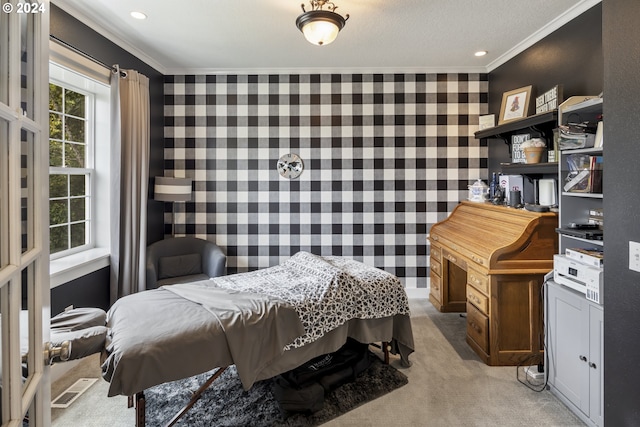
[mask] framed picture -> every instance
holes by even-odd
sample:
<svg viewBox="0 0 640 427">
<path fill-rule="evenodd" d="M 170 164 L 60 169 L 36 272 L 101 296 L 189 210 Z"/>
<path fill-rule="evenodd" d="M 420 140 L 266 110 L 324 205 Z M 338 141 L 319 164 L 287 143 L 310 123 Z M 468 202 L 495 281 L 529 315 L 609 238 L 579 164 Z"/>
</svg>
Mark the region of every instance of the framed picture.
<svg viewBox="0 0 640 427">
<path fill-rule="evenodd" d="M 485 115 L 479 116 L 479 130 L 482 130 L 490 128 L 495 127 L 495 115 L 493 114 L 488 114 L 490 115 Z"/>
<path fill-rule="evenodd" d="M 533 86 L 528 86 L 521 88 L 503 93 L 500 115 L 498 125 L 515 120 L 527 117 L 528 116 L 532 87 Z"/>
</svg>

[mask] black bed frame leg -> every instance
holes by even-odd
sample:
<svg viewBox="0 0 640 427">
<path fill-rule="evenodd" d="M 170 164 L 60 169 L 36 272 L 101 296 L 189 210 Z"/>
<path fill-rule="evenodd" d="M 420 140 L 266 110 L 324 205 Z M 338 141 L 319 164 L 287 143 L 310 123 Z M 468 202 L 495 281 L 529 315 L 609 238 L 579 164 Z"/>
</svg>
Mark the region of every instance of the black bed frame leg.
<svg viewBox="0 0 640 427">
<path fill-rule="evenodd" d="M 390 351 L 391 347 L 389 343 L 387 342 L 382 342 L 382 347 L 384 355 L 384 363 L 388 365 L 390 361 Z"/>
<path fill-rule="evenodd" d="M 138 392 L 135 396 L 136 423 L 136 427 L 145 427 L 146 420 L 145 417 L 145 399 L 144 392 Z"/>
<path fill-rule="evenodd" d="M 379 344 L 375 343 L 370 343 L 369 345 L 379 349 L 383 352 L 383 362 L 388 365 L 390 362 L 390 356 L 391 346 L 389 342 L 384 342 L 384 341 Z"/>
</svg>

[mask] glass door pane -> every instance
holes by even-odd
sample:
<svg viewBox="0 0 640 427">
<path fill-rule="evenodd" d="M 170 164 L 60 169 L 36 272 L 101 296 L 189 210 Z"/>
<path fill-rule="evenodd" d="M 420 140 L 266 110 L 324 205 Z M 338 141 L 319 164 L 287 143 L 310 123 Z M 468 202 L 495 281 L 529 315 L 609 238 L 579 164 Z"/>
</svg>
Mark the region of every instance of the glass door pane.
<svg viewBox="0 0 640 427">
<path fill-rule="evenodd" d="M 0 424 L 4 424 L 7 419 L 8 409 L 8 393 L 3 393 L 2 390 L 8 390 L 8 376 L 3 374 L 3 373 L 8 371 L 8 361 L 4 356 L 5 352 L 2 350 L 6 335 L 7 326 L 3 316 L 6 316 L 5 311 L 5 305 L 8 304 L 8 295 L 6 283 L 0 285 Z"/>
<path fill-rule="evenodd" d="M 21 183 L 21 238 L 22 252 L 24 253 L 34 247 L 34 221 L 35 213 L 33 207 L 35 199 L 34 196 L 34 149 L 35 151 L 34 143 L 35 137 L 34 133 L 23 129 L 21 133 L 21 169 L 20 173 Z"/>
<path fill-rule="evenodd" d="M 5 235 L 5 230 L 9 230 L 8 223 L 9 202 L 8 197 L 9 165 L 8 158 L 9 154 L 8 133 L 8 122 L 0 118 L 0 231 L 0 235 L 4 236 L 0 240 L 0 270 L 8 264 L 8 239 Z"/>
<path fill-rule="evenodd" d="M 35 14 L 20 14 L 21 44 L 20 64 L 21 72 L 21 107 L 26 116 L 33 119 L 34 117 L 34 50 Z"/>
<path fill-rule="evenodd" d="M 9 35 L 9 23 L 10 15 L 7 13 L 0 13 L 0 103 L 7 104 L 9 103 L 8 99 L 9 93 L 8 87 L 9 83 L 9 48 L 8 50 L 9 42 L 8 43 Z M 0 3 L 3 5 L 8 2 L 5 0 L 0 0 Z"/>
<path fill-rule="evenodd" d="M 34 278 L 35 270 L 33 265 L 30 265 L 21 271 L 21 290 L 20 325 L 20 352 L 22 360 L 21 362 L 23 389 L 27 386 L 33 375 L 33 371 L 35 366 L 35 362 L 34 357 L 36 356 L 30 349 L 34 347 L 31 342 L 33 338 L 31 331 L 33 326 L 30 323 L 33 316 L 29 314 L 33 307 L 34 285 Z"/>
</svg>

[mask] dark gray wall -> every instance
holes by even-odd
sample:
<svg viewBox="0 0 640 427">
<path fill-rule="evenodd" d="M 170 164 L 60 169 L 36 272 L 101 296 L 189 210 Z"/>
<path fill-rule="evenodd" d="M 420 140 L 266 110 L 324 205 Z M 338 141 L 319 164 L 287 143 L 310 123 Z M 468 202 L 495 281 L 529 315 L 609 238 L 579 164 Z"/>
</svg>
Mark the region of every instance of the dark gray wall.
<svg viewBox="0 0 640 427">
<path fill-rule="evenodd" d="M 533 86 L 532 99 L 559 84 L 563 85 L 564 99 L 576 95 L 599 95 L 603 89 L 602 11 L 602 5 L 598 4 L 512 59 L 489 73 L 489 114 L 495 114 L 497 124 L 503 93 L 515 89 L 529 85 Z M 510 162 L 511 158 L 508 147 L 502 140 L 492 140 L 489 144 L 489 171 L 497 171 L 501 162 Z M 529 109 L 535 113 L 535 102 Z"/>
<path fill-rule="evenodd" d="M 109 307 L 109 293 L 110 267 L 105 267 L 101 269 L 69 282 L 52 289 L 51 296 L 51 314 L 52 316 L 62 312 L 67 307 L 71 305 L 75 307 L 97 307 L 107 311 Z"/>
<path fill-rule="evenodd" d="M 604 176 L 604 211 L 606 215 L 606 237 L 605 241 L 606 259 L 604 294 L 605 360 L 605 426 L 637 426 L 640 422 L 640 374 L 636 358 L 640 351 L 640 273 L 628 269 L 629 241 L 640 242 L 640 176 L 638 164 L 640 157 L 640 80 L 638 76 L 640 68 L 640 27 L 637 22 L 640 15 L 640 2 L 627 0 L 608 0 L 603 2 L 604 92 L 605 141 L 604 154 L 606 161 Z"/>
</svg>

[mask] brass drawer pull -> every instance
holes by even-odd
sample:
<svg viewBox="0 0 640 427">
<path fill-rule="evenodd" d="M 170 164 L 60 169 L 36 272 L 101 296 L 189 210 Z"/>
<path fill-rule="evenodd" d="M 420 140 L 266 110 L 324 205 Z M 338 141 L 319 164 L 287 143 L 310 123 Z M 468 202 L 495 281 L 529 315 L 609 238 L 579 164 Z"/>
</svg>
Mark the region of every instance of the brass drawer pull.
<svg viewBox="0 0 640 427">
<path fill-rule="evenodd" d="M 447 259 L 448 259 L 452 262 L 457 262 L 457 261 L 456 257 L 453 256 L 449 254 L 446 255 Z"/>
<path fill-rule="evenodd" d="M 483 265 L 483 261 L 482 259 L 475 256 L 472 256 L 472 260 L 477 263 Z"/>
<path fill-rule="evenodd" d="M 482 329 L 474 322 L 473 321 L 469 323 L 469 326 L 473 329 L 478 333 L 482 333 Z"/>
<path fill-rule="evenodd" d="M 481 283 L 480 279 L 479 279 L 473 275 L 470 275 L 470 280 L 474 283 L 480 285 L 478 284 L 482 284 Z"/>
<path fill-rule="evenodd" d="M 431 236 L 434 241 L 438 241 L 439 239 L 437 235 L 433 236 Z"/>
</svg>

